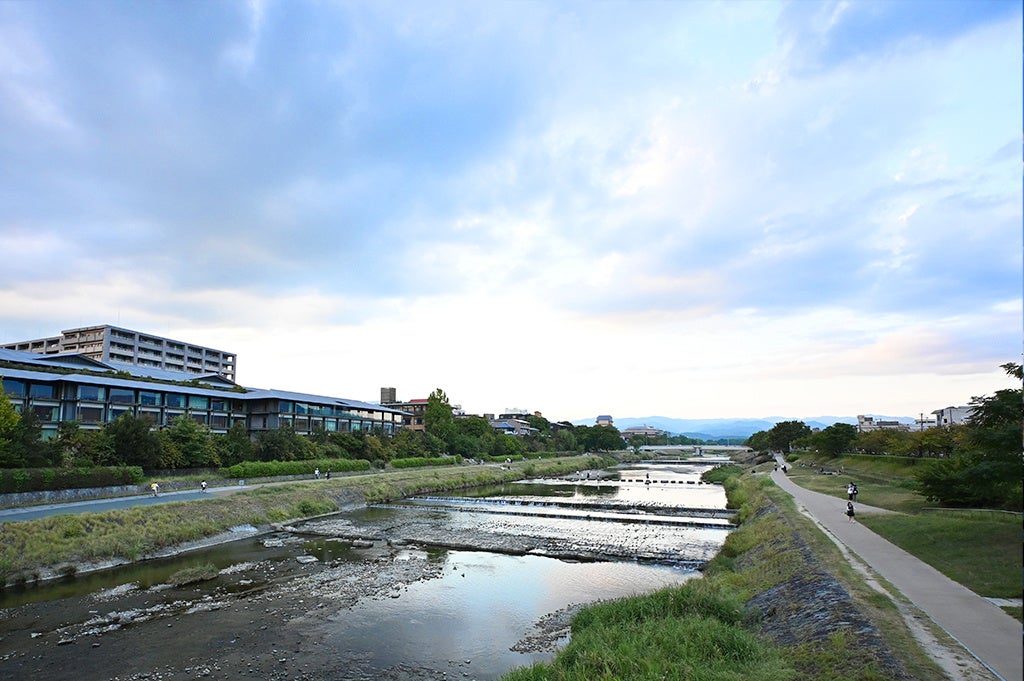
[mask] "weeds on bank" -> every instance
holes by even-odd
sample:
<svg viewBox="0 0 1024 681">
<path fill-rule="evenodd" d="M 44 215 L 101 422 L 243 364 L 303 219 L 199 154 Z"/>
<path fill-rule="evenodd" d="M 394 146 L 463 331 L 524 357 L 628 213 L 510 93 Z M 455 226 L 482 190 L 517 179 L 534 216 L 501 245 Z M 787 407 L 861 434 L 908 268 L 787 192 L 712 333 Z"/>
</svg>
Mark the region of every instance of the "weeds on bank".
<svg viewBox="0 0 1024 681">
<path fill-rule="evenodd" d="M 98 513 L 53 516 L 29 521 L 0 523 L 0 589 L 7 583 L 36 577 L 45 568 L 68 569 L 68 564 L 110 561 L 134 561 L 178 545 L 212 536 L 239 525 L 258 526 L 328 513 L 339 510 L 338 496 L 343 489 L 356 489 L 369 501 L 393 500 L 406 495 L 523 478 L 522 471 L 495 468 L 458 466 L 430 471 L 419 469 L 253 488 L 227 496 Z M 599 467 L 611 463 L 596 457 L 570 457 L 529 463 L 534 470 L 543 475 L 563 474 L 585 467 Z"/>
<path fill-rule="evenodd" d="M 806 548 L 797 541 L 793 526 L 787 523 L 763 491 L 763 479 L 744 475 L 725 482 L 730 499 L 745 498 L 741 511 L 746 520 L 730 534 L 718 556 L 706 566 L 704 576 L 672 589 L 584 608 L 573 620 L 571 642 L 550 662 L 516 670 L 502 677 L 503 681 L 566 681 L 691 679 L 705 681 L 732 681 L 742 679 L 781 681 L 800 678 L 828 681 L 877 681 L 884 678 L 872 649 L 852 645 L 854 633 L 839 631 L 829 639 L 787 647 L 777 646 L 756 635 L 757 624 L 742 607 L 750 598 L 808 570 Z M 935 667 L 928 667 L 921 678 L 929 678 Z"/>
</svg>

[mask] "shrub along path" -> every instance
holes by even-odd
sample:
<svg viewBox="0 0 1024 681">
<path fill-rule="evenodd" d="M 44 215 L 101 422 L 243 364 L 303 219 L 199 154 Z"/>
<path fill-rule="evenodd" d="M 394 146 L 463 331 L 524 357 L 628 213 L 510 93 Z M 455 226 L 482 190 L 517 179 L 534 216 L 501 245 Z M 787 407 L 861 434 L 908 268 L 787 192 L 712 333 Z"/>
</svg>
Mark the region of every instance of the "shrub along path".
<svg viewBox="0 0 1024 681">
<path fill-rule="evenodd" d="M 845 515 L 846 503 L 833 497 L 799 487 L 780 470 L 770 473 L 773 481 L 796 500 L 825 530 L 855 553 L 873 570 L 896 588 L 976 658 L 1005 681 L 1024 678 L 1024 652 L 1021 645 L 1022 627 L 1020 623 L 993 604 L 868 529 L 858 522 L 850 523 Z M 889 512 L 857 503 L 857 513 Z"/>
</svg>

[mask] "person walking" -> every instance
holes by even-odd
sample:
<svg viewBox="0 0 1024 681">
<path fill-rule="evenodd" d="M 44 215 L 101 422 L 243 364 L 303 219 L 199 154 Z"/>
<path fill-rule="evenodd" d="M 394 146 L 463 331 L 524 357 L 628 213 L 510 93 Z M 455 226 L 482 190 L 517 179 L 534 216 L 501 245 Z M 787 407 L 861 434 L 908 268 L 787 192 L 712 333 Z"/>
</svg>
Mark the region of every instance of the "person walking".
<svg viewBox="0 0 1024 681">
<path fill-rule="evenodd" d="M 158 496 L 159 492 L 159 485 L 156 481 L 151 484 L 151 490 L 154 497 Z"/>
<path fill-rule="evenodd" d="M 855 486 L 853 482 L 849 482 L 847 487 L 848 499 L 850 501 L 854 500 L 854 494 Z"/>
<path fill-rule="evenodd" d="M 201 491 L 205 493 L 207 490 L 207 482 L 203 479 L 200 484 L 201 488 Z"/>
<path fill-rule="evenodd" d="M 852 501 L 848 501 L 846 510 L 846 514 L 850 523 L 855 522 L 855 512 L 854 505 Z"/>
<path fill-rule="evenodd" d="M 859 492 L 858 488 L 856 484 L 852 484 L 852 501 L 856 502 L 858 497 L 858 492 Z"/>
</svg>

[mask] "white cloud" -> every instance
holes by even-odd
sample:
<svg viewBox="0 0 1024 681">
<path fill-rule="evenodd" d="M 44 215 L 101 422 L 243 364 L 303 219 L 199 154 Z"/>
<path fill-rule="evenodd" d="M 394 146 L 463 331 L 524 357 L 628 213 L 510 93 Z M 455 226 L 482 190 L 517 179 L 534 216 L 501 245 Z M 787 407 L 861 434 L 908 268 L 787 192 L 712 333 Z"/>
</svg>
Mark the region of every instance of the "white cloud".
<svg viewBox="0 0 1024 681">
<path fill-rule="evenodd" d="M 540 409 L 554 418 L 585 418 L 594 414 L 700 416 L 879 412 L 910 413 L 992 390 L 998 364 L 1020 355 L 1020 9 L 969 12 L 962 3 L 913 10 L 912 3 L 735 3 L 410 5 L 309 3 L 188 6 L 169 20 L 158 6 L 114 7 L 99 34 L 81 34 L 77 7 L 42 0 L 0 8 L 0 114 L 17 125 L 0 129 L 0 146 L 16 163 L 0 171 L 0 251 L 14 253 L 0 282 L 0 331 L 10 340 L 108 321 L 237 352 L 242 382 L 373 400 L 382 384 L 414 398 L 440 386 L 470 410 L 494 411 L 513 405 Z"/>
</svg>

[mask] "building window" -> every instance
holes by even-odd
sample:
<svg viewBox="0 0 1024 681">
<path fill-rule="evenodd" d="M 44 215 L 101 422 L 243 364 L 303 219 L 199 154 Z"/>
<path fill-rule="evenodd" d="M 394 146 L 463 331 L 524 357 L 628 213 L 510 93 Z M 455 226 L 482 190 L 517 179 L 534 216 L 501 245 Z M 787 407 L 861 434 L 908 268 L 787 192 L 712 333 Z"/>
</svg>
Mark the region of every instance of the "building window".
<svg viewBox="0 0 1024 681">
<path fill-rule="evenodd" d="M 165 407 L 184 408 L 185 404 L 185 395 L 174 393 L 165 394 Z"/>
<path fill-rule="evenodd" d="M 21 381 L 6 378 L 2 381 L 4 392 L 10 397 L 26 397 L 26 384 Z"/>
<path fill-rule="evenodd" d="M 295 403 L 295 414 L 308 414 L 308 405 L 300 403 Z"/>
<path fill-rule="evenodd" d="M 134 390 L 119 388 L 111 388 L 109 394 L 109 401 L 114 404 L 135 404 L 135 395 Z"/>
<path fill-rule="evenodd" d="M 292 413 L 294 409 L 293 403 L 290 401 L 281 400 L 279 404 L 279 413 Z"/>
<path fill-rule="evenodd" d="M 231 408 L 227 401 L 222 399 L 216 398 L 211 398 L 210 405 L 210 409 L 213 411 L 227 411 Z"/>
<path fill-rule="evenodd" d="M 210 419 L 210 427 L 218 429 L 227 429 L 228 425 L 228 418 L 226 414 L 213 414 Z"/>
<path fill-rule="evenodd" d="M 53 384 L 33 383 L 30 387 L 30 397 L 34 398 L 49 399 L 57 399 L 57 386 Z"/>
<path fill-rule="evenodd" d="M 207 415 L 204 413 L 191 413 L 191 418 L 197 423 L 205 425 L 207 422 Z"/>
<path fill-rule="evenodd" d="M 59 408 L 55 406 L 33 405 L 32 410 L 38 420 L 42 423 L 53 423 L 59 421 Z"/>
<path fill-rule="evenodd" d="M 78 388 L 78 399 L 88 401 L 103 401 L 106 395 L 105 388 L 100 386 L 80 385 Z"/>
<path fill-rule="evenodd" d="M 139 391 L 138 404 L 146 406 L 160 406 L 162 401 L 161 398 L 161 393 L 149 391 Z"/>
<path fill-rule="evenodd" d="M 190 395 L 188 398 L 188 407 L 191 409 L 196 409 L 205 410 L 209 408 L 209 397 Z"/>
<path fill-rule="evenodd" d="M 118 418 L 123 415 L 133 415 L 133 409 L 130 407 L 121 406 L 117 407 L 110 407 L 109 412 L 109 421 L 112 422 Z"/>
<path fill-rule="evenodd" d="M 95 407 L 79 406 L 77 412 L 77 420 L 82 423 L 88 424 L 103 423 L 104 408 L 100 407 Z"/>
</svg>

